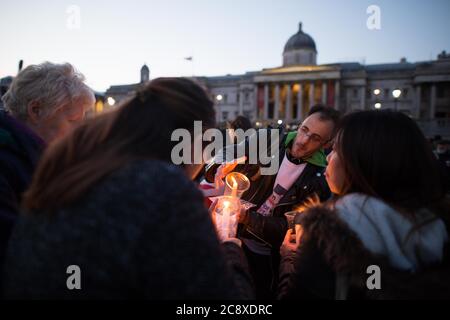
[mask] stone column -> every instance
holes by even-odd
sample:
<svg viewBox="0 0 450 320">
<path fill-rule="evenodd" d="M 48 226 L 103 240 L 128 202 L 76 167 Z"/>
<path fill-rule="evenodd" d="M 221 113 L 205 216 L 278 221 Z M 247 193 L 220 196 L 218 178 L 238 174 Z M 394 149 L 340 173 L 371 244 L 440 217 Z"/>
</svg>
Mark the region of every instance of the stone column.
<svg viewBox="0 0 450 320">
<path fill-rule="evenodd" d="M 280 100 L 280 89 L 279 84 L 276 84 L 275 89 L 275 95 L 274 100 L 275 98 L 274 109 L 274 115 L 273 119 L 276 121 L 278 121 L 279 114 Z"/>
<path fill-rule="evenodd" d="M 239 94 L 239 115 L 243 115 L 243 106 L 244 94 L 241 89 L 238 94 Z"/>
<path fill-rule="evenodd" d="M 418 119 L 420 118 L 421 98 L 421 86 L 419 83 L 416 88 L 415 101 L 415 109 L 413 113 L 416 119 Z"/>
<path fill-rule="evenodd" d="M 302 84 L 299 84 L 299 90 L 297 94 L 297 109 L 296 120 L 300 122 L 303 121 L 302 116 L 302 112 L 303 94 L 303 88 Z"/>
<path fill-rule="evenodd" d="M 315 103 L 314 99 L 315 95 L 315 86 L 313 81 L 312 81 L 310 86 L 309 103 L 309 109 L 311 109 L 312 105 L 313 107 Z"/>
<path fill-rule="evenodd" d="M 252 101 L 252 109 L 253 109 L 255 113 L 252 113 L 252 122 L 255 118 L 258 119 L 261 115 L 259 114 L 258 103 L 258 85 L 255 85 L 254 87 Z"/>
<path fill-rule="evenodd" d="M 340 92 L 340 85 L 339 80 L 336 80 L 335 82 L 334 91 L 335 89 L 334 100 L 334 108 L 337 110 L 339 110 L 339 106 Z"/>
<path fill-rule="evenodd" d="M 265 84 L 264 87 L 264 113 L 263 120 L 268 120 L 269 98 L 269 88 L 268 84 Z"/>
<path fill-rule="evenodd" d="M 436 101 L 436 84 L 433 83 L 431 87 L 431 91 L 430 106 L 430 119 L 435 119 Z"/>
<path fill-rule="evenodd" d="M 360 88 L 361 92 L 360 98 L 361 96 L 360 104 L 360 108 L 361 110 L 365 110 L 366 91 L 366 90 L 364 86 Z"/>
<path fill-rule="evenodd" d="M 216 121 L 218 122 L 222 122 L 222 113 L 221 108 L 218 102 L 216 102 L 217 113 L 216 117 Z"/>
<path fill-rule="evenodd" d="M 286 97 L 285 117 L 285 119 L 286 123 L 287 122 L 291 121 L 292 116 L 291 101 L 291 84 L 288 84 L 287 88 Z"/>
<path fill-rule="evenodd" d="M 323 105 L 327 105 L 327 82 L 325 81 L 323 81 L 322 86 L 322 103 Z"/>
<path fill-rule="evenodd" d="M 221 101 L 217 100 L 217 98 L 216 98 L 218 94 L 217 92 L 214 92 L 213 95 L 214 106 L 216 111 L 216 120 L 218 123 L 222 121 L 222 114 Z"/>
</svg>

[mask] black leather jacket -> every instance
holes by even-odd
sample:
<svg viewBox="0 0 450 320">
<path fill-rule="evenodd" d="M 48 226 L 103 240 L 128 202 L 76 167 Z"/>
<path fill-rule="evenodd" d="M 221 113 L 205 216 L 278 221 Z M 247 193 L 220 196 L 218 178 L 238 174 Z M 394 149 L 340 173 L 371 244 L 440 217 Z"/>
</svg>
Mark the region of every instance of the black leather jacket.
<svg viewBox="0 0 450 320">
<path fill-rule="evenodd" d="M 314 193 L 318 195 L 321 201 L 327 200 L 331 195 L 328 185 L 323 174 L 324 168 L 308 163 L 300 176 L 282 198 L 272 211 L 274 213 L 270 216 L 264 216 L 256 212 L 259 208 L 273 192 L 276 175 L 260 175 L 259 172 L 260 165 L 254 165 L 246 164 L 238 165 L 235 170 L 244 174 L 251 180 L 251 187 L 242 197 L 242 199 L 251 202 L 257 206 L 248 211 L 239 227 L 238 236 L 246 238 L 252 238 L 257 240 L 277 251 L 283 240 L 287 230 L 287 221 L 284 214 L 303 202 Z M 285 142 L 287 135 L 284 135 L 279 146 L 278 154 L 280 165 L 281 164 L 289 146 L 285 147 Z M 214 166 L 207 175 L 211 177 L 215 173 Z"/>
</svg>

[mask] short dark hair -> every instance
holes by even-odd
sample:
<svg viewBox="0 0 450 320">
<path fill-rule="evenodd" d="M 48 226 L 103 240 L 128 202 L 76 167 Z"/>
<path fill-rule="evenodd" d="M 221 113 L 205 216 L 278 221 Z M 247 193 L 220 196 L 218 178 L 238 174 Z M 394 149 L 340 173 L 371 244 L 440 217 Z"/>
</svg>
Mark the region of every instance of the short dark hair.
<svg viewBox="0 0 450 320">
<path fill-rule="evenodd" d="M 325 121 L 329 121 L 333 122 L 334 126 L 332 136 L 333 138 L 335 134 L 341 117 L 341 112 L 331 107 L 326 106 L 321 104 L 317 104 L 313 106 L 312 106 L 307 115 L 307 117 L 317 113 L 319 116 L 320 120 Z"/>
<path fill-rule="evenodd" d="M 230 124 L 230 128 L 235 130 L 239 129 L 243 129 L 245 131 L 251 128 L 252 128 L 252 126 L 251 122 L 247 117 L 243 116 L 239 115 L 241 116 L 237 116 L 235 120 Z"/>
</svg>

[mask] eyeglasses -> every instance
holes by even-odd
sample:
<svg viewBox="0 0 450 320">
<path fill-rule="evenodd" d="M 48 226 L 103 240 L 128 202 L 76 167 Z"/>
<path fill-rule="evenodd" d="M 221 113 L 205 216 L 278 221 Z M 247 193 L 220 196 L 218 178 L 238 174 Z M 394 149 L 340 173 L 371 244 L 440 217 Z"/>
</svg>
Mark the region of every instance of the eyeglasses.
<svg viewBox="0 0 450 320">
<path fill-rule="evenodd" d="M 317 134 L 313 133 L 310 133 L 308 128 L 306 126 L 302 125 L 299 130 L 299 133 L 304 136 L 308 137 L 310 140 L 311 141 L 316 144 L 324 144 L 330 141 L 330 139 L 326 140 L 325 140 Z"/>
</svg>

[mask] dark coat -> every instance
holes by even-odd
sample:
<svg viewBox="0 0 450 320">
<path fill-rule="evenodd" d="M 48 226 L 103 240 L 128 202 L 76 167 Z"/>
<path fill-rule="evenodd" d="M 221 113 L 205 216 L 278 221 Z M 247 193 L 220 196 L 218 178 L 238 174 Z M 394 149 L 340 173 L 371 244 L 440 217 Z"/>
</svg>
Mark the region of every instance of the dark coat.
<svg viewBox="0 0 450 320">
<path fill-rule="evenodd" d="M 272 175 L 260 175 L 260 168 L 265 165 L 259 164 L 247 164 L 239 164 L 234 171 L 240 172 L 246 175 L 250 180 L 251 184 L 249 190 L 243 194 L 242 199 L 257 205 L 249 211 L 240 227 L 239 232 L 240 236 L 255 239 L 264 243 L 268 246 L 273 248 L 277 253 L 287 230 L 287 223 L 284 213 L 288 212 L 314 194 L 318 195 L 321 201 L 329 200 L 331 194 L 325 178 L 323 174 L 325 168 L 308 163 L 302 173 L 282 198 L 273 210 L 272 216 L 263 216 L 256 212 L 272 193 L 276 179 L 276 174 Z M 279 158 L 280 166 L 286 154 L 286 149 L 291 147 L 292 142 L 286 146 L 287 134 L 282 136 L 277 152 L 275 153 Z M 208 166 L 205 177 L 207 181 L 213 182 L 216 170 L 219 165 L 213 161 Z M 245 149 L 247 151 L 251 149 L 247 145 Z M 270 140 L 268 149 L 270 153 Z"/>
<path fill-rule="evenodd" d="M 261 175 L 252 182 L 252 189 L 243 195 L 242 199 L 251 202 L 257 206 L 252 208 L 243 220 L 240 232 L 241 236 L 257 239 L 274 249 L 277 253 L 287 231 L 287 221 L 284 214 L 305 201 L 306 199 L 316 193 L 322 202 L 332 196 L 323 173 L 325 168 L 308 163 L 302 173 L 282 198 L 272 211 L 272 215 L 268 216 L 262 215 L 256 212 L 272 193 L 276 179 L 276 175 Z M 285 135 L 280 144 L 278 154 L 280 166 L 291 143 L 287 147 L 285 143 L 287 135 Z"/>
<path fill-rule="evenodd" d="M 331 194 L 323 174 L 324 168 L 319 167 L 311 164 L 307 164 L 303 172 L 275 207 L 271 216 L 263 216 L 256 211 L 272 193 L 276 177 L 275 175 L 271 176 L 262 176 L 260 181 L 258 182 L 262 187 L 261 193 L 256 207 L 251 209 L 245 217 L 242 223 L 241 236 L 254 237 L 277 251 L 283 240 L 287 230 L 287 220 L 283 214 L 290 211 L 314 194 L 318 195 L 321 201 L 327 200 Z M 247 198 L 243 197 L 244 201 Z"/>
<path fill-rule="evenodd" d="M 444 248 L 444 255 L 441 263 L 429 265 L 414 273 L 393 268 L 385 256 L 372 254 L 363 244 L 360 239 L 337 214 L 335 210 L 322 207 L 317 207 L 307 211 L 302 217 L 301 222 L 303 232 L 297 252 L 283 255 L 281 261 L 278 294 L 278 299 L 333 299 L 337 298 L 354 299 L 429 299 L 450 298 L 450 252 L 448 242 Z M 369 290 L 366 283 L 369 275 L 366 268 L 371 265 L 376 265 L 380 267 L 381 273 L 381 290 Z M 449 229 L 447 224 L 447 235 Z"/>
<path fill-rule="evenodd" d="M 326 200 L 332 195 L 323 174 L 324 168 L 308 163 L 302 173 L 274 208 L 272 216 L 263 216 L 256 211 L 267 199 L 272 194 L 277 175 L 260 175 L 261 164 L 254 165 L 246 163 L 237 166 L 235 170 L 244 174 L 250 179 L 251 183 L 250 189 L 242 195 L 242 199 L 257 205 L 246 213 L 238 227 L 238 238 L 255 240 L 270 249 L 270 257 L 258 255 L 249 249 L 244 250 L 249 260 L 250 270 L 255 281 L 257 298 L 271 298 L 277 287 L 279 260 L 279 248 L 285 236 L 288 226 L 284 214 L 303 202 L 313 194 L 317 194 L 322 202 Z M 279 144 L 276 154 L 279 158 L 280 166 L 286 154 L 286 149 L 292 145 L 286 142 L 288 135 L 284 135 Z M 211 162 L 208 166 L 206 173 L 206 179 L 212 183 L 218 164 Z M 268 151 L 273 143 L 269 141 Z M 246 150 L 251 150 L 247 145 Z"/>
<path fill-rule="evenodd" d="M 44 147 L 44 142 L 30 130 L 22 124 L 8 115 L 4 112 L 0 112 L 0 268 L 3 261 L 5 249 L 13 226 L 17 218 L 22 194 L 29 185 L 35 167 Z"/>
<path fill-rule="evenodd" d="M 124 167 L 98 182 L 75 203 L 50 214 L 44 212 L 22 215 L 12 234 L 5 265 L 4 292 L 6 298 L 63 298 L 67 299 L 108 298 L 119 299 L 130 298 L 167 299 L 233 299 L 253 297 L 250 278 L 241 249 L 234 242 L 220 245 L 207 209 L 203 205 L 203 196 L 180 169 L 161 162 L 148 160 L 135 162 Z M 66 283 L 69 276 L 65 271 L 72 264 L 81 268 L 81 290 L 68 290 Z"/>
</svg>

